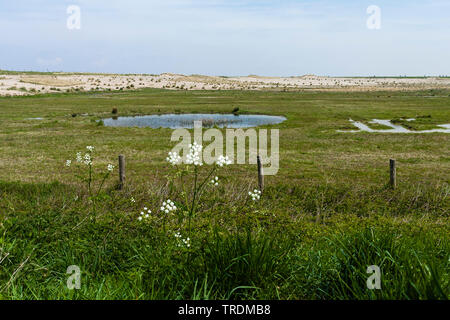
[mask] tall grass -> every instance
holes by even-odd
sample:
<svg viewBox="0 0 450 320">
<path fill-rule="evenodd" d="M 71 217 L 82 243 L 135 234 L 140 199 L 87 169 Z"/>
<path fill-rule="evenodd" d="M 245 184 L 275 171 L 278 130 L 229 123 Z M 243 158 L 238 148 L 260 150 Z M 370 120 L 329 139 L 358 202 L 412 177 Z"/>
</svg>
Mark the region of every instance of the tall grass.
<svg viewBox="0 0 450 320">
<path fill-rule="evenodd" d="M 192 246 L 190 250 L 178 247 L 172 233 L 164 231 L 161 224 L 137 224 L 136 211 L 142 200 L 155 201 L 160 196 L 135 192 L 136 204 L 130 203 L 128 195 L 108 189 L 100 195 L 104 198 L 97 208 L 97 216 L 90 215 L 88 199 L 73 200 L 75 189 L 58 183 L 42 184 L 0 183 L 0 297 L 4 299 L 449 299 L 449 266 L 448 219 L 445 215 L 446 198 L 436 201 L 436 192 L 411 188 L 391 197 L 387 203 L 398 208 L 411 208 L 406 203 L 418 203 L 420 208 L 429 207 L 429 212 L 421 216 L 419 209 L 412 215 L 407 215 L 407 211 L 395 215 L 388 210 L 377 214 L 387 205 L 384 191 L 365 193 L 348 186 L 340 191 L 328 188 L 315 193 L 316 188 L 297 188 L 292 192 L 282 193 L 283 186 L 272 186 L 266 197 L 277 199 L 277 205 L 271 205 L 273 199 L 264 199 L 250 210 L 245 203 L 237 207 L 235 202 L 202 207 L 193 225 Z M 82 269 L 81 289 L 72 291 L 66 287 L 67 267 L 76 264 Z M 366 272 L 368 265 L 378 265 L 381 270 L 381 290 L 369 290 L 365 284 L 369 276 Z M 318 223 L 314 215 L 318 207 L 326 213 Z M 166 227 L 170 231 L 180 228 L 176 221 L 169 221 Z M 363 216 L 352 212 L 357 206 L 369 213 Z"/>
<path fill-rule="evenodd" d="M 350 235 L 344 234 L 329 241 L 330 247 L 336 248 L 334 275 L 336 279 L 330 287 L 328 294 L 330 298 L 335 297 L 343 299 L 446 299 L 449 293 L 448 262 L 450 257 L 449 252 L 445 251 L 449 244 L 435 243 L 429 239 L 418 236 L 419 239 L 413 239 L 388 228 L 382 232 L 367 228 Z M 376 265 L 380 267 L 382 288 L 378 290 L 368 290 L 366 284 L 367 277 L 366 268 L 371 265 Z"/>
<path fill-rule="evenodd" d="M 274 283 L 281 281 L 286 275 L 287 269 L 285 263 L 285 256 L 289 253 L 288 243 L 276 239 L 265 234 L 254 234 L 249 230 L 244 234 L 232 234 L 222 235 L 217 231 L 213 240 L 208 243 L 203 255 L 203 264 L 208 278 L 215 280 L 215 286 L 221 292 L 226 293 L 226 298 L 246 298 L 258 296 L 255 292 L 259 290 L 263 292 L 258 294 L 266 295 L 270 291 L 272 295 L 275 288 Z"/>
</svg>

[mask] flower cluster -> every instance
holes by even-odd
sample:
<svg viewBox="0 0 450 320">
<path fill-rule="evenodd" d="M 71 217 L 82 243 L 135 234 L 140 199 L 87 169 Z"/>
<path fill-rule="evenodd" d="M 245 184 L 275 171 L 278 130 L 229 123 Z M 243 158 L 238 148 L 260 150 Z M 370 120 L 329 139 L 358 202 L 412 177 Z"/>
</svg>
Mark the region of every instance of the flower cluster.
<svg viewBox="0 0 450 320">
<path fill-rule="evenodd" d="M 216 162 L 216 163 L 219 167 L 223 167 L 225 165 L 230 165 L 232 163 L 228 156 L 224 156 L 222 155 L 220 156 L 219 156 Z"/>
<path fill-rule="evenodd" d="M 138 218 L 139 221 L 143 221 L 141 220 L 145 219 L 149 218 L 149 214 L 151 214 L 151 210 L 146 207 L 144 207 L 143 211 L 140 212 L 140 216 Z"/>
<path fill-rule="evenodd" d="M 209 182 L 212 184 L 214 185 L 212 186 L 218 186 L 219 182 L 218 183 L 219 179 L 217 176 Z"/>
<path fill-rule="evenodd" d="M 249 194 L 249 195 L 252 199 L 254 201 L 260 200 L 261 196 L 261 191 L 256 189 L 252 192 L 247 193 Z"/>
<path fill-rule="evenodd" d="M 181 157 L 175 152 L 169 152 L 168 157 L 165 159 L 172 165 L 176 165 L 181 162 Z"/>
<path fill-rule="evenodd" d="M 93 152 L 94 148 L 93 146 L 86 146 L 87 152 L 83 156 L 81 152 L 77 152 L 76 155 L 76 162 L 79 163 L 84 163 L 84 164 L 89 166 L 93 164 L 93 161 L 91 153 Z M 114 170 L 115 166 L 111 164 L 107 164 L 107 171 L 111 172 Z M 70 167 L 72 163 L 72 160 L 66 160 L 65 166 Z"/>
<path fill-rule="evenodd" d="M 84 164 L 88 165 L 92 165 L 92 159 L 90 154 L 88 153 L 87 152 L 84 156 L 84 161 L 83 159 Z"/>
<path fill-rule="evenodd" d="M 174 203 L 170 199 L 168 200 L 163 202 L 163 204 L 161 208 L 160 208 L 163 213 L 164 211 L 167 215 L 169 213 L 177 210 L 177 208 Z"/>
<path fill-rule="evenodd" d="M 190 247 L 190 239 L 189 237 L 185 239 L 183 239 L 181 234 L 178 231 L 175 235 L 175 239 L 176 237 L 179 241 L 180 242 L 176 245 L 179 247 L 184 246 L 188 248 Z"/>
<path fill-rule="evenodd" d="M 201 161 L 201 159 L 202 145 L 197 144 L 195 141 L 194 143 L 189 145 L 189 152 L 187 156 L 186 157 L 186 164 L 192 164 L 196 166 L 201 166 L 203 165 Z"/>
<path fill-rule="evenodd" d="M 86 146 L 86 148 L 88 151 L 83 157 L 81 152 L 77 152 L 76 155 L 76 162 L 81 163 L 83 163 L 88 166 L 93 164 L 91 154 L 93 152 L 94 148 L 93 146 Z M 72 161 L 70 160 L 66 160 L 66 166 L 69 167 L 71 166 Z M 108 165 L 108 170 L 111 171 L 113 170 L 109 170 L 109 166 Z"/>
</svg>

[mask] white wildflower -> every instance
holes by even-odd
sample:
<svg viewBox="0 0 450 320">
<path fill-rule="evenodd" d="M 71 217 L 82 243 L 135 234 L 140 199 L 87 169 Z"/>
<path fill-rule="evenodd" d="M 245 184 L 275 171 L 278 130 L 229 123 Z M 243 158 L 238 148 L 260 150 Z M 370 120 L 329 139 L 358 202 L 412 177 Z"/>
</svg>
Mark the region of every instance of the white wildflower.
<svg viewBox="0 0 450 320">
<path fill-rule="evenodd" d="M 72 162 L 71 160 L 66 160 L 65 166 L 66 165 L 68 167 L 70 167 Z"/>
<path fill-rule="evenodd" d="M 138 219 L 140 221 L 142 221 L 144 219 L 148 219 L 150 217 L 151 211 L 151 210 L 146 207 L 144 207 L 144 210 L 140 212 Z"/>
<path fill-rule="evenodd" d="M 182 240 L 185 246 L 189 248 L 190 246 L 190 238 L 187 238 Z"/>
<path fill-rule="evenodd" d="M 219 182 L 219 178 L 216 176 L 215 178 L 210 181 L 210 183 L 214 185 L 214 186 L 218 186 Z"/>
<path fill-rule="evenodd" d="M 190 239 L 189 237 L 185 239 L 184 239 L 180 233 L 181 232 L 176 232 L 174 236 L 178 241 L 177 246 L 179 247 L 183 247 L 183 246 L 188 248 L 192 245 L 190 243 Z"/>
<path fill-rule="evenodd" d="M 181 158 L 176 152 L 169 152 L 168 157 L 165 159 L 172 165 L 176 165 L 181 162 L 182 159 Z"/>
<path fill-rule="evenodd" d="M 115 166 L 111 164 L 108 164 L 107 169 L 110 173 L 111 172 L 114 170 Z"/>
<path fill-rule="evenodd" d="M 195 143 L 189 145 L 189 152 L 187 156 L 186 157 L 186 164 L 192 164 L 196 166 L 202 166 L 203 164 L 201 158 L 202 149 L 202 145 L 197 144 L 197 142 L 193 142 Z"/>
<path fill-rule="evenodd" d="M 260 200 L 261 196 L 261 191 L 256 189 L 252 192 L 247 193 L 249 194 L 249 195 L 252 199 L 254 201 Z"/>
<path fill-rule="evenodd" d="M 80 163 L 82 162 L 82 159 L 81 152 L 77 152 L 76 157 L 76 161 Z"/>
<path fill-rule="evenodd" d="M 130 201 L 133 203 L 135 203 L 136 202 L 134 198 L 135 197 L 131 197 Z"/>
<path fill-rule="evenodd" d="M 93 152 L 94 148 L 93 146 L 86 146 L 86 149 L 91 152 Z"/>
<path fill-rule="evenodd" d="M 84 163 L 87 165 L 92 165 L 92 162 L 90 154 L 86 153 L 84 156 Z"/>
<path fill-rule="evenodd" d="M 164 211 L 167 215 L 169 213 L 177 210 L 177 208 L 174 203 L 174 202 L 169 199 L 169 200 L 164 201 L 161 208 L 160 208 L 163 213 Z"/>
<path fill-rule="evenodd" d="M 230 165 L 232 163 L 228 156 L 224 156 L 222 155 L 220 156 L 219 156 L 216 162 L 216 164 L 220 167 L 222 167 L 226 165 Z"/>
</svg>

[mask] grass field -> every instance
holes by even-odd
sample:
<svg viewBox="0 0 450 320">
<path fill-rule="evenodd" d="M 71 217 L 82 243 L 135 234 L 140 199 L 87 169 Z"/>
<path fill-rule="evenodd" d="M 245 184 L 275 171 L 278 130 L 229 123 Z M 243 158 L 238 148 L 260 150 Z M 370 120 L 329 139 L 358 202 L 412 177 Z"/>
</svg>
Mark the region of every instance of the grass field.
<svg viewBox="0 0 450 320">
<path fill-rule="evenodd" d="M 347 119 L 367 122 L 375 118 L 392 120 L 416 118 L 410 129 L 422 130 L 450 122 L 450 90 L 367 92 L 186 91 L 145 89 L 137 91 L 58 94 L 0 98 L 0 298 L 11 299 L 449 299 L 450 264 L 449 223 L 450 139 L 447 133 L 417 134 L 347 133 L 336 130 L 355 129 Z M 231 165 L 219 171 L 220 186 L 205 189 L 194 213 L 189 215 L 190 188 L 183 194 L 182 187 L 194 184 L 190 175 L 181 183 L 170 179 L 175 171 L 165 160 L 174 145 L 170 140 L 172 129 L 104 127 L 98 120 L 112 116 L 111 109 L 117 108 L 119 116 L 172 113 L 231 113 L 237 106 L 242 114 L 284 115 L 288 120 L 279 125 L 265 128 L 280 128 L 280 167 L 278 175 L 265 178 L 266 188 L 260 201 L 251 201 L 247 193 L 257 187 L 256 167 L 252 165 Z M 66 159 L 75 159 L 76 151 L 86 152 L 86 146 L 94 146 L 94 177 L 90 194 L 86 185 L 87 167 L 65 166 Z M 381 290 L 367 290 L 367 266 L 378 265 L 381 270 Z M 78 265 L 81 271 L 81 290 L 69 290 L 66 285 L 69 265 Z M 125 190 L 117 191 L 117 158 L 120 153 L 127 157 Z M 390 158 L 397 159 L 397 189 L 388 188 Z M 158 210 L 166 199 L 172 199 L 178 207 L 177 213 L 165 215 Z M 143 207 L 152 209 L 150 217 L 141 222 L 137 219 Z M 173 235 L 179 232 L 184 237 L 190 236 L 190 248 Z M 116 167 L 109 177 L 106 168 L 110 162 Z M 96 193 L 105 174 L 106 180 L 101 191 Z"/>
</svg>

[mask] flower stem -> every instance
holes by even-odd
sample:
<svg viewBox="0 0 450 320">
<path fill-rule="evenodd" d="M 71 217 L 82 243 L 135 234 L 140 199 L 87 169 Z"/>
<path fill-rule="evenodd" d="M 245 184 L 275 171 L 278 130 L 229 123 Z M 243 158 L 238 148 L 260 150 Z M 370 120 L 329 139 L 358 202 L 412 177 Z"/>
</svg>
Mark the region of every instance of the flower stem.
<svg viewBox="0 0 450 320">
<path fill-rule="evenodd" d="M 89 174 L 88 187 L 88 191 L 90 197 L 91 195 L 91 189 L 92 173 L 92 166 L 93 165 L 89 164 Z"/>
<path fill-rule="evenodd" d="M 190 210 L 189 215 L 188 230 L 189 228 L 189 236 L 191 236 L 191 221 L 192 217 L 195 212 L 195 208 L 197 192 L 198 171 L 198 170 L 196 166 L 194 168 L 194 185 L 193 196 Z"/>
<path fill-rule="evenodd" d="M 104 184 L 104 183 L 109 175 L 111 173 L 109 172 L 107 173 L 106 173 L 103 179 L 99 188 L 96 196 L 98 197 Z"/>
</svg>

